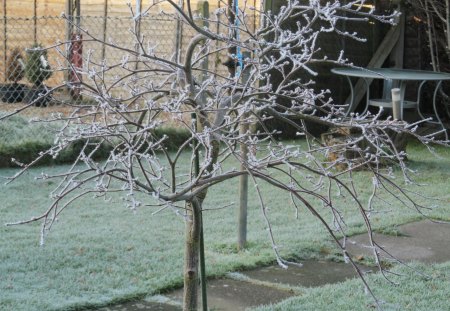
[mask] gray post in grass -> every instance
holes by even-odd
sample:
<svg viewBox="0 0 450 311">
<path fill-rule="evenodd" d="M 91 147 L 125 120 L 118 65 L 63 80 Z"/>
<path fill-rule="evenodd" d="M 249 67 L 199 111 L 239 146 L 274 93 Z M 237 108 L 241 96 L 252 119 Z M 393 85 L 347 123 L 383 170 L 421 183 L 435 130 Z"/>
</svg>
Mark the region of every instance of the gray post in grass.
<svg viewBox="0 0 450 311">
<path fill-rule="evenodd" d="M 245 248 L 247 241 L 247 220 L 248 198 L 248 174 L 242 174 L 239 179 L 239 202 L 238 225 L 238 250 L 242 250 Z M 240 167 L 241 171 L 245 171 L 248 160 L 248 154 L 249 150 L 248 145 L 245 141 L 240 143 L 240 153 L 242 158 Z M 240 135 L 243 137 L 247 137 L 249 129 L 249 123 L 245 120 L 248 120 L 249 115 L 247 111 L 247 113 L 243 114 L 242 119 L 243 120 L 240 126 Z M 248 81 L 249 77 L 249 73 L 247 69 L 242 69 L 243 71 L 241 74 L 242 83 L 244 84 Z M 250 53 L 244 51 L 242 59 L 250 57 Z"/>
<path fill-rule="evenodd" d="M 242 174 L 239 179 L 239 202 L 238 225 L 238 249 L 242 250 L 245 248 L 247 240 L 247 218 L 248 196 L 248 174 Z M 240 167 L 241 171 L 246 171 L 246 166 L 245 164 L 248 160 L 248 153 L 249 149 L 246 143 L 242 142 L 240 145 L 240 150 L 242 161 Z M 249 129 L 249 125 L 244 121 L 243 122 L 240 127 L 240 135 L 245 136 Z M 249 117 L 247 114 L 243 114 L 243 120 Z"/>
</svg>

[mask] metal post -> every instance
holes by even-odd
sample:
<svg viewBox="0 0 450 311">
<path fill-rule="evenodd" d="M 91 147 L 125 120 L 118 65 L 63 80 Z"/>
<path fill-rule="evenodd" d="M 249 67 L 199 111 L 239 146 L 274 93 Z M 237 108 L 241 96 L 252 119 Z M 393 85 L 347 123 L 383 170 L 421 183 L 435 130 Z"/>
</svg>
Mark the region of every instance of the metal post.
<svg viewBox="0 0 450 311">
<path fill-rule="evenodd" d="M 70 47 L 71 35 L 73 30 L 73 26 L 71 22 L 72 6 L 72 0 L 66 0 L 66 16 L 65 14 L 66 20 L 66 33 L 65 37 L 66 43 L 66 60 L 70 59 L 70 52 L 71 48 Z M 69 80 L 69 70 L 64 70 L 64 81 L 68 82 Z M 67 67 L 69 68 L 69 62 L 71 61 L 68 61 Z"/>
<path fill-rule="evenodd" d="M 142 5 L 142 1 L 138 0 L 136 2 L 136 15 L 137 19 L 135 21 L 135 28 L 136 36 L 137 40 L 140 40 L 141 28 L 141 19 Z M 137 41 L 135 44 L 135 50 L 138 55 L 139 53 L 139 44 Z M 138 60 L 139 58 L 136 54 L 135 70 L 139 69 L 138 68 Z"/>
<path fill-rule="evenodd" d="M 239 202 L 238 225 L 238 250 L 242 250 L 245 248 L 247 241 L 247 220 L 248 198 L 248 174 L 242 174 L 239 179 Z M 245 142 L 241 142 L 240 145 L 241 161 L 243 162 L 240 166 L 241 171 L 246 171 L 246 163 L 248 160 L 248 154 L 249 150 L 248 146 Z M 242 117 L 240 128 L 240 135 L 244 136 L 249 130 L 249 126 L 247 122 L 248 115 L 246 112 Z"/>
<path fill-rule="evenodd" d="M 79 84 L 81 81 L 81 76 L 76 73 L 71 67 L 75 67 L 82 68 L 82 41 L 80 28 L 81 26 L 81 7 L 80 0 L 67 0 L 66 4 L 67 18 L 66 34 L 67 46 L 67 51 L 68 69 L 65 73 L 65 80 L 69 83 L 75 83 Z M 80 92 L 80 88 L 78 87 L 73 88 L 69 87 L 69 91 L 70 97 L 74 100 L 81 100 Z"/>
<path fill-rule="evenodd" d="M 253 13 L 253 33 L 257 32 L 256 31 L 257 25 L 256 18 L 256 14 L 257 10 L 254 10 Z M 257 8 L 257 1 L 255 0 L 253 2 L 253 7 L 256 8 Z"/>
<path fill-rule="evenodd" d="M 4 49 L 4 61 L 3 59 L 4 67 L 4 79 L 5 83 L 7 80 L 6 76 L 7 56 L 7 7 L 6 0 L 3 0 L 3 12 L 4 12 L 3 16 L 3 20 L 4 32 L 3 30 L 4 37 L 3 41 Z"/>
<path fill-rule="evenodd" d="M 33 38 L 34 40 L 34 44 L 37 44 L 37 0 L 34 0 L 33 13 L 34 29 L 33 28 L 34 34 Z"/>
<path fill-rule="evenodd" d="M 104 11 L 103 30 L 103 34 L 102 38 L 103 42 L 106 42 L 107 25 L 108 11 L 108 0 L 104 0 Z M 102 62 L 105 58 L 106 57 L 105 52 L 105 44 L 102 44 L 101 57 Z"/>
<path fill-rule="evenodd" d="M 199 1 L 197 4 L 197 11 L 199 12 L 203 19 L 200 26 L 209 28 L 209 20 L 208 22 L 209 16 L 209 5 L 208 1 Z M 206 80 L 208 76 L 207 70 L 209 69 L 209 64 L 208 57 L 205 57 L 202 61 L 202 65 L 201 67 L 203 71 L 202 76 L 202 81 Z M 204 101 L 206 100 L 206 96 L 203 92 L 201 95 L 201 100 Z"/>
<path fill-rule="evenodd" d="M 66 25 L 66 41 L 69 42 L 70 42 L 73 30 L 73 25 L 72 21 L 73 21 L 72 17 L 73 11 L 73 4 L 72 0 L 67 0 L 66 3 L 66 20 L 67 18 Z M 67 48 L 67 59 L 69 56 L 69 48 Z"/>
<path fill-rule="evenodd" d="M 248 174 L 242 174 L 239 179 L 239 202 L 238 225 L 238 241 L 237 245 L 239 250 L 245 249 L 247 241 L 247 221 L 248 199 Z M 248 159 L 249 148 L 247 143 L 248 142 L 244 141 L 240 143 L 240 150 L 241 160 L 240 171 L 246 171 L 246 166 Z M 239 131 L 241 136 L 245 137 L 249 130 L 249 122 L 248 124 L 249 113 L 244 113 L 241 118 L 241 123 Z M 241 74 L 242 84 L 245 85 L 249 78 L 249 69 L 247 69 L 242 71 Z M 244 52 L 243 58 L 250 57 L 250 52 Z M 241 64 L 238 69 L 243 67 L 241 60 Z"/>
<path fill-rule="evenodd" d="M 217 18 L 216 25 L 216 34 L 218 35 L 220 32 L 220 27 L 221 23 L 220 22 L 220 18 Z M 215 77 L 217 75 L 218 67 L 220 63 L 216 61 L 214 61 L 214 73 Z M 215 40 L 215 45 L 217 50 L 219 47 L 219 40 Z M 218 7 L 220 10 L 221 6 L 221 1 L 218 1 Z"/>
<path fill-rule="evenodd" d="M 239 189 L 239 202 L 238 225 L 238 237 L 237 246 L 239 250 L 244 249 L 246 244 L 247 224 L 247 212 L 248 190 L 248 176 L 244 174 L 240 176 Z M 234 46 L 229 48 L 228 70 L 231 76 L 240 75 L 243 67 L 243 59 L 240 47 Z M 232 36 L 237 40 L 239 40 L 239 21 L 238 17 L 239 11 L 239 4 L 238 0 L 229 0 L 228 5 L 231 5 L 231 10 L 229 6 L 229 21 L 232 28 Z M 242 163 L 240 168 L 242 171 L 246 170 L 245 163 L 247 161 L 248 153 L 248 147 L 246 142 L 241 142 L 240 147 L 241 159 Z M 248 132 L 249 128 L 246 120 L 249 115 L 245 114 L 241 117 L 240 134 L 243 135 Z M 242 82 L 245 83 L 245 78 L 243 77 Z"/>
<path fill-rule="evenodd" d="M 227 4 L 228 6 L 227 10 L 231 34 L 231 35 L 234 39 L 236 35 L 235 28 L 236 14 L 237 12 L 235 11 L 236 7 L 235 2 L 236 4 L 237 0 L 228 0 Z M 233 77 L 236 75 L 236 61 L 231 56 L 236 54 L 236 47 L 231 45 L 228 49 L 228 53 L 229 55 L 227 60 L 225 63 L 228 69 L 230 76 Z"/>
<path fill-rule="evenodd" d="M 75 0 L 76 19 L 76 26 L 77 28 L 76 33 L 78 34 L 80 33 L 81 19 L 81 9 L 80 0 Z"/>
<path fill-rule="evenodd" d="M 394 88 L 391 90 L 392 94 L 393 114 L 393 118 L 397 120 L 403 120 L 403 112 L 401 98 L 401 92 L 399 88 Z"/>
<path fill-rule="evenodd" d="M 181 60 L 181 53 L 182 41 L 183 23 L 181 23 L 180 19 L 182 17 L 179 17 L 178 19 L 177 17 L 176 29 L 175 48 L 175 62 L 180 62 Z M 182 11 L 183 9 L 184 11 L 184 0 L 179 0 L 179 4 L 178 4 Z"/>
</svg>

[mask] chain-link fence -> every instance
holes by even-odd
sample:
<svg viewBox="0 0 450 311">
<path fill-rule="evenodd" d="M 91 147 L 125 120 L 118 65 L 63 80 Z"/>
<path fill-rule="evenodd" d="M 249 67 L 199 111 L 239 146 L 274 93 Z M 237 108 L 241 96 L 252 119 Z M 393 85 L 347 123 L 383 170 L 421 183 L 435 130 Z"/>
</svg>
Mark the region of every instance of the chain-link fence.
<svg viewBox="0 0 450 311">
<path fill-rule="evenodd" d="M 83 16 L 70 19 L 59 17 L 17 18 L 0 18 L 0 31 L 3 35 L 3 39 L 0 43 L 0 102 L 12 103 L 17 102 L 29 102 L 35 100 L 36 96 L 44 90 L 70 82 L 76 82 L 76 77 L 69 67 L 85 67 L 89 63 L 102 64 L 105 59 L 110 69 L 106 73 L 111 77 L 117 77 L 124 73 L 119 65 L 124 59 L 129 57 L 130 53 L 116 49 L 112 45 L 136 49 L 135 32 L 145 37 L 146 42 L 153 48 L 155 54 L 166 59 L 182 60 L 187 46 L 190 40 L 196 33 L 190 26 L 178 20 L 174 16 L 158 14 L 141 18 L 138 23 L 130 17 L 99 17 Z M 222 64 L 226 55 L 226 49 L 209 57 L 208 69 L 212 72 L 226 74 L 227 70 Z M 210 25 L 210 29 L 218 33 L 228 33 L 226 20 Z M 251 17 L 250 25 L 256 29 L 257 17 Z M 136 60 L 136 69 L 144 65 Z M 54 47 L 43 51 L 39 47 Z"/>
<path fill-rule="evenodd" d="M 41 87 L 43 82 L 48 79 L 50 83 L 54 83 L 63 77 L 60 73 L 52 74 L 48 65 L 45 61 L 54 59 L 54 51 L 31 53 L 27 53 L 25 49 L 35 47 L 39 44 L 43 46 L 54 44 L 56 40 L 64 39 L 64 32 L 65 24 L 63 20 L 59 18 L 4 18 L 0 20 L 2 37 L 0 52 L 0 94 L 0 101 L 11 103 L 18 102 L 27 100 L 26 95 L 32 95 L 32 86 Z M 44 62 L 41 65 L 41 55 Z"/>
</svg>

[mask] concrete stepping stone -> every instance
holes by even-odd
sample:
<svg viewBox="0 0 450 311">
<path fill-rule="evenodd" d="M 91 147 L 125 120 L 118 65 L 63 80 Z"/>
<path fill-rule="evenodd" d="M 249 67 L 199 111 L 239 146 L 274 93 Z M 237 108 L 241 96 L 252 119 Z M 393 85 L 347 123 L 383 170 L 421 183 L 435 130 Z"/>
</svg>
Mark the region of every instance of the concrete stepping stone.
<svg viewBox="0 0 450 311">
<path fill-rule="evenodd" d="M 436 263 L 445 262 L 450 260 L 450 224 L 432 222 L 427 220 L 411 223 L 397 227 L 401 236 L 393 236 L 374 233 L 374 240 L 381 246 L 397 258 L 403 261 L 418 261 L 430 263 Z M 351 237 L 347 241 L 347 248 L 350 253 L 356 257 L 360 256 L 373 257 L 373 252 L 369 245 L 367 233 Z M 381 255 L 382 259 L 389 259 L 386 254 L 382 252 Z"/>
<path fill-rule="evenodd" d="M 287 269 L 283 269 L 277 265 L 265 267 L 243 272 L 241 273 L 250 278 L 266 282 L 280 283 L 292 286 L 305 287 L 314 287 L 341 282 L 347 279 L 357 277 L 357 273 L 351 264 L 347 264 L 327 261 L 319 261 L 307 260 L 309 261 L 302 261 L 303 267 L 291 266 Z M 374 271 L 372 269 L 364 266 L 358 266 L 364 272 Z"/>
<path fill-rule="evenodd" d="M 311 261 L 302 262 L 303 267 L 291 266 L 286 270 L 278 266 L 270 266 L 237 273 L 233 273 L 229 274 L 228 278 L 213 280 L 209 281 L 207 286 L 208 296 L 208 307 L 217 311 L 239 311 L 247 308 L 265 304 L 274 304 L 297 294 L 296 290 L 289 287 L 310 287 L 341 282 L 357 276 L 352 266 L 348 264 L 325 261 Z M 181 302 L 183 291 L 181 289 L 167 295 L 169 299 Z M 363 267 L 363 271 L 369 271 L 369 268 Z"/>
<path fill-rule="evenodd" d="M 265 304 L 274 304 L 297 294 L 297 290 L 290 287 L 312 287 L 341 282 L 349 278 L 357 277 L 352 265 L 327 261 L 316 261 L 310 260 L 302 262 L 303 267 L 291 266 L 286 270 L 276 265 L 264 267 L 242 272 L 230 273 L 227 278 L 209 280 L 207 285 L 208 297 L 208 306 L 211 310 L 220 311 L 242 311 L 247 308 Z M 145 300 L 130 302 L 98 309 L 98 311 L 137 311 L 141 310 L 170 311 L 176 311 L 181 310 L 181 305 L 183 290 L 179 289 L 162 296 L 155 296 Z M 360 267 L 365 271 L 371 270 L 366 267 Z"/>
<path fill-rule="evenodd" d="M 134 301 L 115 305 L 101 308 L 96 310 L 99 311 L 154 311 L 179 311 L 183 309 L 181 307 L 163 303 L 153 302 L 142 300 L 138 301 Z"/>
<path fill-rule="evenodd" d="M 340 282 L 350 278 L 356 277 L 356 273 L 351 265 L 327 261 L 310 261 L 302 261 L 303 267 L 291 266 L 286 270 L 276 265 L 259 268 L 247 271 L 229 274 L 227 278 L 209 280 L 207 285 L 208 297 L 208 306 L 211 310 L 220 311 L 238 311 L 264 304 L 274 304 L 297 294 L 296 290 L 289 287 L 311 287 Z M 179 289 L 162 296 L 156 296 L 143 300 L 129 302 L 101 308 L 96 311 L 138 311 L 142 310 L 169 311 L 176 311 L 181 310 L 181 305 L 183 290 Z M 361 267 L 365 271 L 369 271 L 368 267 Z"/>
<path fill-rule="evenodd" d="M 224 279 L 210 280 L 207 285 L 208 301 L 208 308 L 217 311 L 224 311 L 229 310 L 242 311 L 249 307 L 279 302 L 294 295 L 294 291 L 281 290 L 265 286 L 253 284 L 246 282 L 226 278 Z M 183 290 L 180 289 L 165 296 L 176 301 L 182 301 Z"/>
<path fill-rule="evenodd" d="M 312 287 L 341 282 L 357 276 L 352 266 L 348 264 L 325 261 L 311 261 L 303 261 L 303 267 L 290 266 L 287 270 L 275 265 L 237 273 L 231 273 L 225 278 L 208 281 L 208 308 L 217 311 L 238 311 L 259 305 L 276 303 L 297 294 L 296 290 L 289 287 Z M 433 223 L 427 220 L 399 226 L 400 236 L 392 236 L 380 234 L 374 234 L 375 240 L 402 261 L 444 262 L 450 260 L 450 224 Z M 156 297 L 136 302 L 131 302 L 98 309 L 98 311 L 137 311 L 141 310 L 174 311 L 181 310 L 181 305 L 183 290 L 179 289 L 163 296 Z M 374 255 L 369 247 L 367 233 L 348 238 L 347 248 L 354 257 L 369 257 Z M 368 272 L 370 268 L 359 266 L 363 271 Z"/>
</svg>

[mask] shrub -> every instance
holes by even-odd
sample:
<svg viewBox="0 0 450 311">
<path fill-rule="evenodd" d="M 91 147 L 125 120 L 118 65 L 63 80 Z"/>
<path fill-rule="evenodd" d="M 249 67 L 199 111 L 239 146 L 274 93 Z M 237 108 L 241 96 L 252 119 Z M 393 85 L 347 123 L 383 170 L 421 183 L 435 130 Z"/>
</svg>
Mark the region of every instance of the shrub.
<svg viewBox="0 0 450 311">
<path fill-rule="evenodd" d="M 40 152 L 48 150 L 52 146 L 54 137 L 54 131 L 60 130 L 56 124 L 49 125 L 45 125 L 41 123 L 31 123 L 26 119 L 20 116 L 14 116 L 0 122 L 0 137 L 4 138 L 0 142 L 0 167 L 12 167 L 17 165 L 10 161 L 13 158 L 22 163 L 29 163 L 39 156 Z M 85 141 L 81 140 L 75 142 L 68 148 L 63 151 L 54 159 L 49 156 L 42 159 L 39 163 L 40 165 L 70 163 L 76 159 L 84 145 Z M 191 134 L 187 131 L 182 129 L 165 127 L 167 128 L 158 128 L 154 134 L 156 139 L 160 139 L 164 135 L 168 136 L 168 141 L 170 141 L 169 150 L 176 150 Z M 102 143 L 100 148 L 96 152 L 94 158 L 98 160 L 107 158 L 112 148 L 111 144 Z"/>
<path fill-rule="evenodd" d="M 40 44 L 35 44 L 27 51 L 28 55 L 25 70 L 27 79 L 36 86 L 41 86 L 43 82 L 47 79 L 52 75 L 51 68 L 48 62 L 47 51 L 43 49 Z"/>
<path fill-rule="evenodd" d="M 187 140 L 188 140 L 191 135 L 192 134 L 188 131 L 182 128 L 168 127 L 159 127 L 158 129 L 157 127 L 154 134 L 156 139 L 161 139 L 165 134 L 168 138 L 165 144 L 168 150 L 176 150 Z"/>
</svg>

